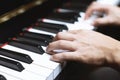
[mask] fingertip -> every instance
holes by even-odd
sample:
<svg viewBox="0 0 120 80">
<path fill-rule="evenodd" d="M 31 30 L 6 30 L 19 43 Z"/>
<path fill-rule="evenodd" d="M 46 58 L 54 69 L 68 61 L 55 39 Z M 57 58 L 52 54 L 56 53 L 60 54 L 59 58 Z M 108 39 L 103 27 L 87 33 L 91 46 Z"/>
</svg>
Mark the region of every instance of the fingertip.
<svg viewBox="0 0 120 80">
<path fill-rule="evenodd" d="M 92 22 L 91 25 L 93 25 L 95 27 L 99 25 L 100 24 L 96 21 Z"/>
<path fill-rule="evenodd" d="M 48 46 L 46 49 L 46 53 L 51 55 L 54 54 L 54 53 L 50 47 Z"/>
<path fill-rule="evenodd" d="M 92 25 L 95 26 L 100 26 L 105 24 L 106 22 L 107 21 L 103 18 L 99 18 L 95 20 L 94 21 Z"/>
<path fill-rule="evenodd" d="M 56 54 L 55 54 L 51 56 L 50 59 L 52 61 L 61 63 L 59 62 L 63 62 L 62 58 L 60 58 L 62 57 Z"/>
<path fill-rule="evenodd" d="M 86 16 L 85 14 L 84 20 L 87 20 L 88 18 L 87 14 Z"/>
<path fill-rule="evenodd" d="M 51 61 L 56 61 L 56 60 L 52 55 L 50 58 Z"/>
<path fill-rule="evenodd" d="M 46 49 L 47 54 L 50 50 L 48 49 L 50 49 L 49 46 L 49 44 Z"/>
</svg>

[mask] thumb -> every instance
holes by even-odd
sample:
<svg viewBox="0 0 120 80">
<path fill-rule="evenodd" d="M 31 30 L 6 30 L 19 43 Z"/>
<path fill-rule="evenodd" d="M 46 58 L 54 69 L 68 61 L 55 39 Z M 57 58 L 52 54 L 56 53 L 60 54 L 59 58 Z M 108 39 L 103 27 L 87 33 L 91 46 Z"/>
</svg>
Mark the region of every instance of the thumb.
<svg viewBox="0 0 120 80">
<path fill-rule="evenodd" d="M 98 18 L 95 20 L 94 21 L 92 24 L 94 26 L 101 26 L 109 24 L 109 19 L 105 17 L 106 18 Z"/>
<path fill-rule="evenodd" d="M 73 52 L 63 52 L 65 53 L 60 53 L 52 55 L 50 59 L 51 60 L 57 62 L 61 62 L 74 60 L 77 58 L 73 55 L 75 53 Z"/>
</svg>

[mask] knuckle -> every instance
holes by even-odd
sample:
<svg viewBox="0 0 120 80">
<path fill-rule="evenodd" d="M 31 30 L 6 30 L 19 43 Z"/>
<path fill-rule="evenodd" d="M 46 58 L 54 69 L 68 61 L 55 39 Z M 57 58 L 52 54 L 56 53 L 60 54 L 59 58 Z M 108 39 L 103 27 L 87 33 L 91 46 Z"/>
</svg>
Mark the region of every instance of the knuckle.
<svg viewBox="0 0 120 80">
<path fill-rule="evenodd" d="M 52 46 L 53 43 L 49 43 L 48 47 Z"/>
<path fill-rule="evenodd" d="M 59 32 L 56 36 L 57 39 L 61 39 L 62 34 L 63 36 L 62 32 Z"/>
<path fill-rule="evenodd" d="M 58 43 L 59 46 L 63 46 L 65 43 L 63 40 L 59 40 Z"/>
</svg>

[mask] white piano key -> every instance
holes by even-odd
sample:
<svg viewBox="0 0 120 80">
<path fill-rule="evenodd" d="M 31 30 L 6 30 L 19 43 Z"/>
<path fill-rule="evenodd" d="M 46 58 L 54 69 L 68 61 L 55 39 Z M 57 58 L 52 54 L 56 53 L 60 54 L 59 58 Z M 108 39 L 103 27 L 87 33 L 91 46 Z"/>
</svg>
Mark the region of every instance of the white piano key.
<svg viewBox="0 0 120 80">
<path fill-rule="evenodd" d="M 56 34 L 44 31 L 35 29 L 33 28 L 31 28 L 27 31 L 31 32 L 44 34 L 55 36 Z"/>
<path fill-rule="evenodd" d="M 46 77 L 46 78 L 49 77 L 50 75 L 53 76 L 53 73 L 52 74 L 53 70 L 50 70 L 51 69 L 45 68 L 45 67 L 38 66 L 32 63 L 31 64 L 27 64 L 23 62 L 14 59 L 3 56 L 2 56 L 3 57 L 7 59 L 10 59 L 10 60 L 16 61 L 22 64 L 22 65 L 25 68 L 26 71 L 31 72 L 37 75 L 43 76 Z M 1 56 L 1 55 L 0 55 Z"/>
<path fill-rule="evenodd" d="M 89 30 L 93 30 L 95 27 L 89 24 L 90 22 L 86 20 L 87 21 L 85 21 L 81 19 L 81 21 L 80 22 L 76 22 L 75 24 L 77 28 L 76 29 L 77 30 L 78 29 Z M 74 29 L 72 29 L 74 27 L 71 27 L 71 31 L 72 30 L 76 30 Z"/>
<path fill-rule="evenodd" d="M 53 74 L 53 78 L 55 79 L 59 74 L 62 70 L 63 66 L 60 65 L 55 68 L 57 69 L 54 69 Z M 62 67 L 62 68 L 61 69 L 61 67 Z"/>
<path fill-rule="evenodd" d="M 77 22 L 76 22 L 73 24 L 59 21 L 58 21 L 47 19 L 42 20 L 45 22 L 57 24 L 63 24 L 67 26 L 68 28 L 68 30 L 76 30 L 83 29 L 87 30 L 85 29 L 89 30 L 93 30 L 95 28 L 86 22 L 88 21 L 85 21 L 81 19 L 81 21 Z"/>
<path fill-rule="evenodd" d="M 21 72 L 16 71 L 5 67 L 4 66 L 0 66 L 0 71 L 5 73 L 8 74 L 13 75 L 11 76 L 16 76 L 16 77 L 21 79 L 24 80 L 45 80 L 45 77 L 43 77 L 39 75 L 34 74 L 25 70 L 24 70 Z"/>
<path fill-rule="evenodd" d="M 56 70 L 55 68 L 53 72 L 54 78 L 55 79 L 56 78 L 58 74 L 62 71 L 62 68 L 66 65 L 62 64 L 63 65 L 59 64 L 60 65 L 56 67 Z M 46 47 L 42 46 L 43 49 L 46 50 Z"/>
<path fill-rule="evenodd" d="M 62 68 L 62 66 L 58 63 L 51 61 L 50 60 L 50 55 L 49 55 L 45 53 L 42 55 L 37 54 L 26 50 L 15 47 L 10 45 L 7 45 L 2 48 L 10 50 L 23 53 L 28 55 L 34 60 L 33 63 L 34 64 L 38 65 L 39 66 L 47 68 L 53 70 L 53 77 L 54 79 L 57 75 L 58 74 L 61 72 Z M 44 48 L 45 50 L 45 47 Z M 56 73 L 56 74 L 55 75 L 55 73 Z"/>
<path fill-rule="evenodd" d="M 50 23 L 59 24 L 68 25 L 66 24 L 72 25 L 74 23 L 69 23 L 60 21 L 48 19 L 46 19 L 46 18 L 41 21 Z"/>
<path fill-rule="evenodd" d="M 16 77 L 17 76 L 11 76 L 13 75 L 5 73 L 1 71 L 0 70 L 0 74 L 1 74 L 8 80 L 24 80 Z"/>
<path fill-rule="evenodd" d="M 85 13 L 83 12 L 81 12 L 79 13 L 81 17 L 78 17 L 78 21 L 77 21 L 73 23 L 69 23 L 55 20 L 47 19 L 43 19 L 43 22 L 51 23 L 58 24 L 63 24 L 67 26 L 68 28 L 68 30 L 77 30 L 81 29 L 88 30 L 92 30 L 96 28 L 90 24 L 92 24 L 92 22 L 99 16 L 95 15 L 91 16 L 89 19 L 85 20 L 84 19 Z"/>
<path fill-rule="evenodd" d="M 14 51 L 23 53 L 28 55 L 34 60 L 33 63 L 34 64 L 38 65 L 42 67 L 43 67 L 54 70 L 55 69 L 61 64 L 54 62 L 50 60 L 50 55 L 49 55 L 45 53 L 42 55 L 32 52 L 22 49 L 9 45 L 2 46 L 4 47 L 2 48 L 6 49 Z"/>
</svg>

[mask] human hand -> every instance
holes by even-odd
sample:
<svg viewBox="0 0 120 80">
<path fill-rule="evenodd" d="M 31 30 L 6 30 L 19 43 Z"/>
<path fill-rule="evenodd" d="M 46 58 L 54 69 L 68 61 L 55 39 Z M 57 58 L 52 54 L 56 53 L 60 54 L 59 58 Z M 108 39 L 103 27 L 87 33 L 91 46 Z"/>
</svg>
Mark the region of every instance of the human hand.
<svg viewBox="0 0 120 80">
<path fill-rule="evenodd" d="M 119 59 L 120 62 L 120 54 L 117 54 L 118 48 L 119 45 L 120 47 L 120 42 L 112 38 L 102 34 L 94 31 L 84 30 L 77 30 L 75 31 L 61 32 L 57 34 L 54 40 L 55 40 L 55 41 L 49 44 L 46 51 L 48 51 L 46 52 L 52 55 L 51 60 L 58 62 L 71 61 L 76 61 L 85 63 L 90 64 L 94 64 L 99 65 L 105 63 L 105 62 L 112 63 L 117 60 Z M 55 53 L 54 50 L 59 50 L 57 49 L 68 50 L 67 52 Z M 116 55 L 119 55 L 119 57 L 116 57 Z M 116 53 L 115 55 L 113 54 Z"/>
<path fill-rule="evenodd" d="M 95 12 L 102 13 L 106 15 L 104 17 L 100 17 L 95 19 L 92 24 L 94 26 L 98 26 L 113 25 L 120 25 L 120 8 L 116 6 L 111 5 L 107 5 L 96 2 L 93 2 L 88 8 L 86 11 L 85 18 L 86 19 L 90 18 L 91 15 Z"/>
</svg>

